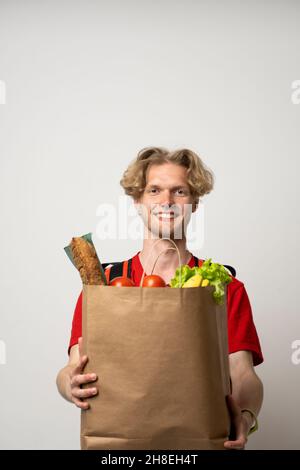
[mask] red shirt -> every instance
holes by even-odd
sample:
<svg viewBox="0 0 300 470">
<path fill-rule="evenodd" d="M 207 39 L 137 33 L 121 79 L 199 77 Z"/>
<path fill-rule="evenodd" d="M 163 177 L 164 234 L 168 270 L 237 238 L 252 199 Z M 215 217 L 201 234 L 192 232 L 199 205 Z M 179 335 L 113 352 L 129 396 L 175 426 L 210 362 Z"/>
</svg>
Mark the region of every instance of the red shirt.
<svg viewBox="0 0 300 470">
<path fill-rule="evenodd" d="M 232 280 L 227 287 L 227 303 L 228 325 L 228 338 L 229 354 L 241 350 L 248 350 L 252 352 L 254 365 L 258 365 L 264 361 L 258 336 L 256 330 L 253 320 L 252 311 L 249 299 L 244 284 L 236 278 L 231 276 Z M 71 336 L 69 346 L 69 351 L 73 345 L 78 343 L 78 338 L 82 336 L 82 291 L 78 298 L 73 317 Z M 138 253 L 132 257 L 131 274 L 131 278 L 136 286 L 138 286 L 142 276 L 143 270 Z M 195 265 L 193 255 L 188 264 L 191 268 Z"/>
</svg>

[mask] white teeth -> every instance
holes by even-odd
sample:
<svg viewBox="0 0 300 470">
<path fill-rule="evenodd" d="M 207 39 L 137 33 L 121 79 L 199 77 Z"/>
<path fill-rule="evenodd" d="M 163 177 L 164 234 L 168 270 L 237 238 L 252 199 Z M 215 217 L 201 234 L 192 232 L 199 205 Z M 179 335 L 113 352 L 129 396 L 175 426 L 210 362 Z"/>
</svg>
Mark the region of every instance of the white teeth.
<svg viewBox="0 0 300 470">
<path fill-rule="evenodd" d="M 176 217 L 172 214 L 157 214 L 158 217 L 164 218 L 168 219 Z"/>
</svg>

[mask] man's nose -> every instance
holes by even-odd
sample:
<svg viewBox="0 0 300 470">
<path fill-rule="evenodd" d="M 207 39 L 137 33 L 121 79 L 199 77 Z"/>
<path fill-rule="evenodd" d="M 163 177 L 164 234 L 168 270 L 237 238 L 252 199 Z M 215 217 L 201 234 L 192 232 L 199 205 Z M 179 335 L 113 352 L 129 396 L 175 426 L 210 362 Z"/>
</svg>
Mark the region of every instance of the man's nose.
<svg viewBox="0 0 300 470">
<path fill-rule="evenodd" d="M 165 191 L 162 195 L 161 206 L 166 206 L 166 208 L 167 208 L 173 204 L 174 204 L 174 201 L 172 193 L 169 191 Z"/>
</svg>

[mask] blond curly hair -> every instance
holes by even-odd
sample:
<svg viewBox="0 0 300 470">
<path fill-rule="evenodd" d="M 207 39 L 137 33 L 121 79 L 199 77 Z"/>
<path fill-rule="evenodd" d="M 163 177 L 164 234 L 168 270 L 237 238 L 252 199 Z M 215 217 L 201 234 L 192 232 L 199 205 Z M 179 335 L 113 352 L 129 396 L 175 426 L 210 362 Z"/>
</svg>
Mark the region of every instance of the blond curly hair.
<svg viewBox="0 0 300 470">
<path fill-rule="evenodd" d="M 139 151 L 137 156 L 130 164 L 124 173 L 120 182 L 126 194 L 132 196 L 134 200 L 139 200 L 146 186 L 146 172 L 150 165 L 155 164 L 173 163 L 183 166 L 187 168 L 187 182 L 192 196 L 195 203 L 198 204 L 200 197 L 212 191 L 214 183 L 214 175 L 212 171 L 208 169 L 196 153 L 189 149 L 179 149 L 170 151 L 162 147 L 146 147 Z"/>
</svg>

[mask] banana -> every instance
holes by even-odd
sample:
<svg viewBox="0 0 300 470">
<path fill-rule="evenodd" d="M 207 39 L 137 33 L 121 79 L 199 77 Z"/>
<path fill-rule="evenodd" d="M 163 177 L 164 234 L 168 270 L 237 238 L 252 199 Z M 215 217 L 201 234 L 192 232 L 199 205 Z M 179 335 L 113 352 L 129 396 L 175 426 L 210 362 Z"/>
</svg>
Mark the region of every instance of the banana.
<svg viewBox="0 0 300 470">
<path fill-rule="evenodd" d="M 193 287 L 198 287 L 200 286 L 202 281 L 202 277 L 198 274 L 196 274 L 193 276 L 184 283 L 182 287 L 186 288 Z"/>
<path fill-rule="evenodd" d="M 186 288 L 195 287 L 205 287 L 209 285 L 209 280 L 207 279 L 202 279 L 202 277 L 200 274 L 196 274 L 190 278 L 184 283 L 182 287 Z"/>
</svg>

